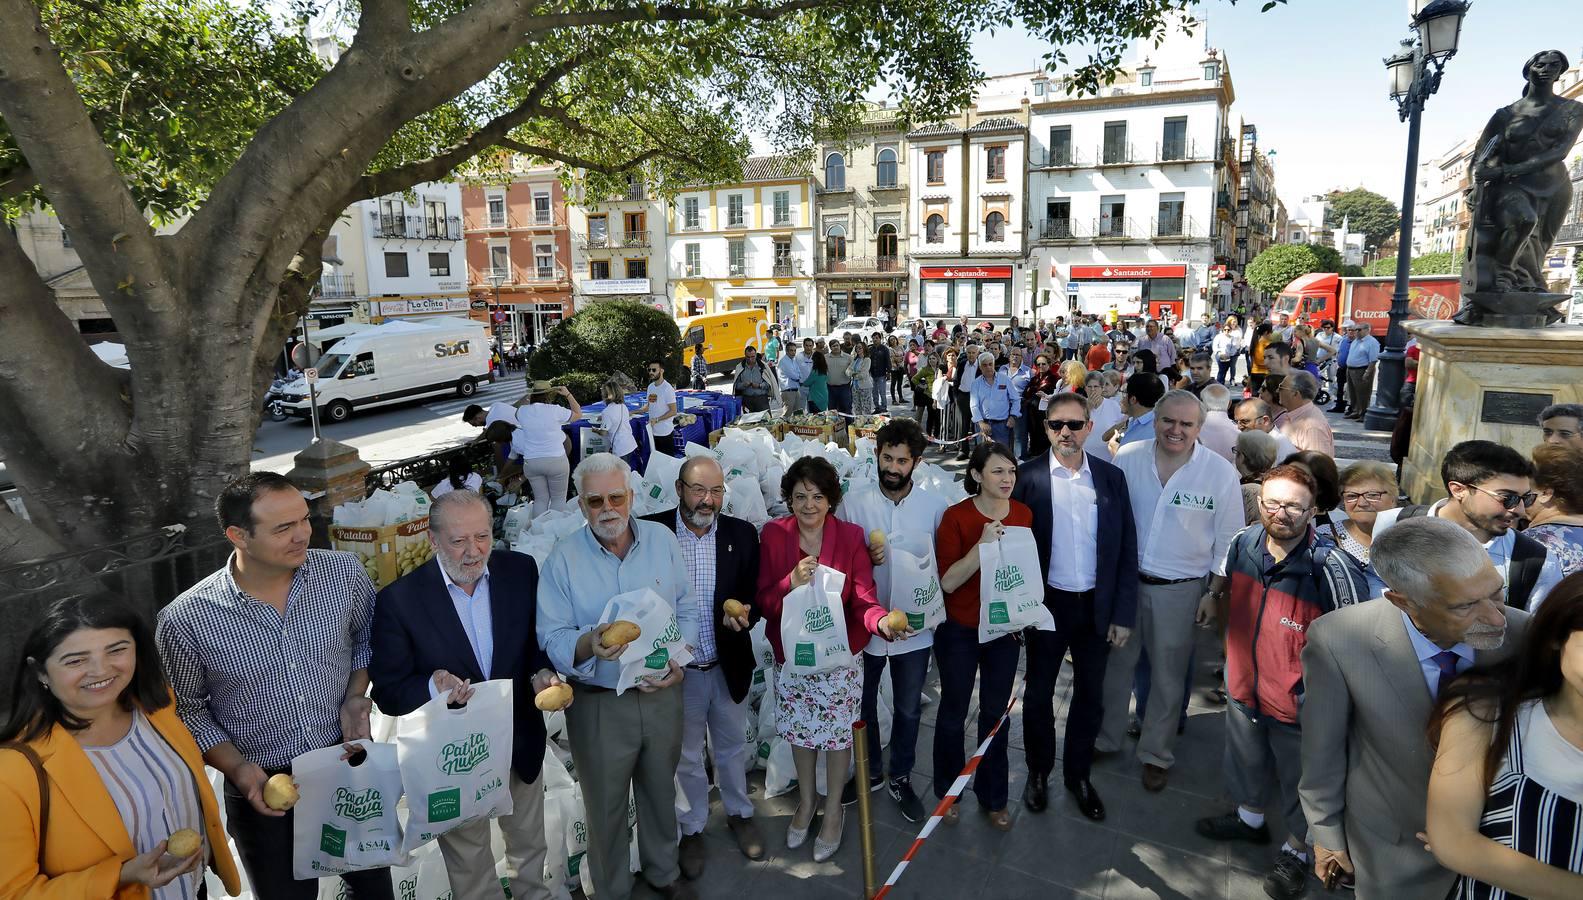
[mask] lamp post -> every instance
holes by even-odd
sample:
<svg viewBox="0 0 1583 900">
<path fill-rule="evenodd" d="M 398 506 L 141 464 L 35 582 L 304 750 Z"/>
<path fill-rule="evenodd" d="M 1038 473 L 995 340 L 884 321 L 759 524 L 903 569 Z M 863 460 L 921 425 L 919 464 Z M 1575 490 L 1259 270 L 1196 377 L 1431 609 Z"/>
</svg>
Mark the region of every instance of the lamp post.
<svg viewBox="0 0 1583 900">
<path fill-rule="evenodd" d="M 1471 4 L 1463 0 L 1408 0 L 1415 37 L 1404 40 L 1400 52 L 1384 60 L 1390 79 L 1390 95 L 1397 105 L 1400 119 L 1409 123 L 1408 142 L 1394 291 L 1389 312 L 1389 324 L 1378 366 L 1378 383 L 1373 404 L 1365 411 L 1365 427 L 1375 430 L 1392 430 L 1399 415 L 1399 400 L 1405 374 L 1405 323 L 1409 313 L 1409 282 L 1421 113 L 1428 97 L 1437 92 L 1446 61 L 1456 53 L 1462 22 Z"/>
<path fill-rule="evenodd" d="M 498 268 L 491 268 L 488 280 L 493 290 L 494 302 L 491 314 L 490 332 L 493 336 L 495 329 L 495 323 L 492 318 L 494 313 L 500 312 L 500 288 L 506 277 L 504 271 Z"/>
</svg>

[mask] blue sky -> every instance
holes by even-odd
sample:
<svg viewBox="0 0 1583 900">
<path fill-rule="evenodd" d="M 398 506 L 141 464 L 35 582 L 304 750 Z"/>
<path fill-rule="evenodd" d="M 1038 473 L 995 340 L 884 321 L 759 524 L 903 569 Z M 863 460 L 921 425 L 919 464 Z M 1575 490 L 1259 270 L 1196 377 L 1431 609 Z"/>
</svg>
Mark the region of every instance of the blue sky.
<svg viewBox="0 0 1583 900">
<path fill-rule="evenodd" d="M 1261 149 L 1276 149 L 1276 187 L 1290 208 L 1302 195 L 1362 185 L 1400 203 L 1408 132 L 1388 94 L 1383 61 L 1409 32 L 1406 0 L 1297 0 L 1260 14 L 1261 0 L 1243 0 L 1235 5 L 1219 0 L 1200 7 L 1208 19 L 1209 42 L 1227 55 L 1237 97 L 1232 114 L 1258 126 Z M 1421 161 L 1445 151 L 1463 137 L 1478 135 L 1493 110 L 1516 99 L 1522 90 L 1521 65 L 1539 49 L 1561 49 L 1575 65 L 1583 48 L 1583 28 L 1578 27 L 1579 0 L 1478 0 L 1465 20 L 1458 53 L 1447 65 L 1439 92 L 1429 100 L 1422 120 Z M 982 69 L 991 74 L 1033 70 L 1048 46 L 1024 32 L 980 34 L 973 44 Z"/>
</svg>

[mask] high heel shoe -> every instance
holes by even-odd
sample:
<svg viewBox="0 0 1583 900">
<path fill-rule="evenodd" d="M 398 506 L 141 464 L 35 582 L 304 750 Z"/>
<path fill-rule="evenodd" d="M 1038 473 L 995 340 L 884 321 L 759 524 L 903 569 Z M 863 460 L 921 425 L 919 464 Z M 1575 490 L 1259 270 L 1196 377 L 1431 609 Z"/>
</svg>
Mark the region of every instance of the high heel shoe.
<svg viewBox="0 0 1583 900">
<path fill-rule="evenodd" d="M 786 836 L 787 848 L 793 850 L 798 849 L 806 843 L 811 828 L 817 819 L 817 815 L 810 816 L 808 825 L 799 829 L 795 826 L 796 810 L 789 821 Z"/>
<path fill-rule="evenodd" d="M 844 808 L 840 814 L 840 828 L 836 840 L 828 844 L 816 835 L 814 841 L 813 858 L 815 862 L 824 862 L 834 857 L 840 848 L 844 831 Z"/>
</svg>

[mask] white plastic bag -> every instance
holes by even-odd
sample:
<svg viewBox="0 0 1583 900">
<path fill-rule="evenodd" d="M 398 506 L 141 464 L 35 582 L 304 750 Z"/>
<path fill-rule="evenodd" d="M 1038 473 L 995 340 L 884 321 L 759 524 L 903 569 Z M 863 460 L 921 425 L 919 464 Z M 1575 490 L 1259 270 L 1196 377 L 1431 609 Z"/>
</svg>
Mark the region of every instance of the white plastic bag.
<svg viewBox="0 0 1583 900">
<path fill-rule="evenodd" d="M 770 520 L 759 484 L 755 477 L 748 475 L 743 475 L 727 481 L 726 494 L 721 509 L 723 513 L 742 519 L 753 525 L 756 529 L 761 528 Z"/>
<path fill-rule="evenodd" d="M 336 745 L 296 756 L 292 763 L 292 776 L 302 796 L 293 815 L 293 877 L 302 880 L 407 863 L 396 811 L 402 792 L 402 778 L 395 744 L 358 741 L 366 754 L 358 764 L 342 759 L 342 746 Z"/>
<path fill-rule="evenodd" d="M 981 545 L 980 589 L 981 601 L 979 636 L 981 643 L 1031 627 L 1043 630 L 1054 630 L 1053 616 L 1043 603 L 1042 578 L 1034 535 L 1030 528 L 1014 526 L 1005 528 L 1000 540 Z"/>
<path fill-rule="evenodd" d="M 808 583 L 787 593 L 784 599 L 780 623 L 786 670 L 796 674 L 813 674 L 853 665 L 853 655 L 848 643 L 842 596 L 846 575 L 830 567 L 819 565 Z"/>
<path fill-rule="evenodd" d="M 889 609 L 903 611 L 908 617 L 909 627 L 914 631 L 933 629 L 946 617 L 941 586 L 932 543 L 926 535 L 902 532 L 887 539 L 885 568 L 889 577 Z"/>
<path fill-rule="evenodd" d="M 641 490 L 646 500 L 658 510 L 676 506 L 678 502 L 675 485 L 681 469 L 682 460 L 657 451 L 650 454 L 643 478 Z"/>
<path fill-rule="evenodd" d="M 649 588 L 615 595 L 607 603 L 597 624 L 605 624 L 620 620 L 631 621 L 640 628 L 640 636 L 626 647 L 617 662 L 622 666 L 616 688 L 617 695 L 642 683 L 646 677 L 664 677 L 668 672 L 668 663 L 673 661 L 679 666 L 684 666 L 694 658 L 687 648 L 676 620 L 674 607 Z"/>
<path fill-rule="evenodd" d="M 408 852 L 458 827 L 483 819 L 512 813 L 513 807 L 508 784 L 513 743 L 512 681 L 499 678 L 475 684 L 473 696 L 463 708 L 448 709 L 446 694 L 430 701 L 404 719 L 398 738 L 400 770 L 410 812 L 402 847 Z"/>
</svg>

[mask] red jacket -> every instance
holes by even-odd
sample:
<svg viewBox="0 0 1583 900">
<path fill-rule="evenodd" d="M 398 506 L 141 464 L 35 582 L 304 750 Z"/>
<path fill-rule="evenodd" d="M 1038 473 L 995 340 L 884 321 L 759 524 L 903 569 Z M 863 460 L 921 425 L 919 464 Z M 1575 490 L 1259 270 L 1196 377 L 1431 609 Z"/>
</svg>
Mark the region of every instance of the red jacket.
<svg viewBox="0 0 1583 900">
<path fill-rule="evenodd" d="M 868 554 L 867 536 L 862 527 L 836 518 L 832 509 L 825 522 L 818 562 L 847 575 L 841 596 L 848 632 L 848 645 L 855 657 L 867 645 L 869 635 L 879 635 L 878 626 L 887 611 L 878 603 L 871 561 Z M 760 611 L 766 622 L 766 632 L 778 663 L 784 663 L 780 626 L 783 599 L 791 589 L 790 572 L 802 558 L 797 521 L 793 515 L 767 522 L 760 534 L 760 562 L 757 588 Z"/>
</svg>

